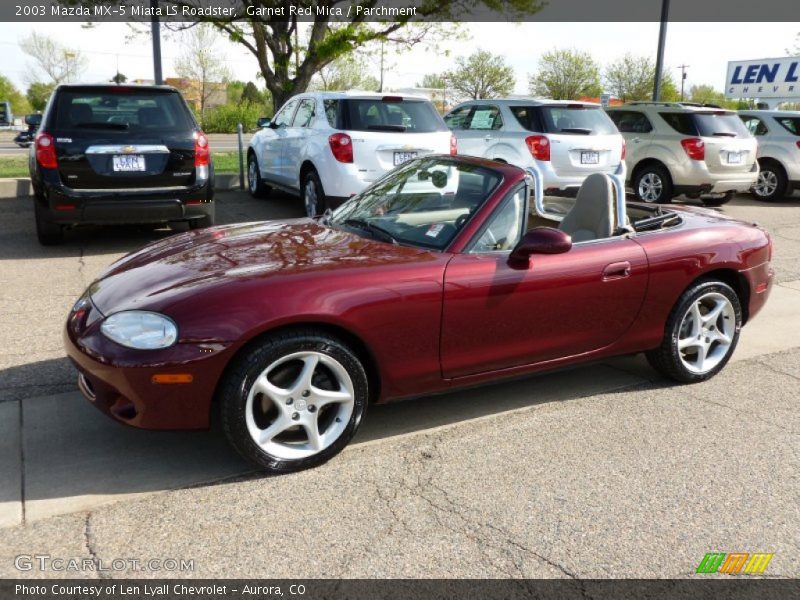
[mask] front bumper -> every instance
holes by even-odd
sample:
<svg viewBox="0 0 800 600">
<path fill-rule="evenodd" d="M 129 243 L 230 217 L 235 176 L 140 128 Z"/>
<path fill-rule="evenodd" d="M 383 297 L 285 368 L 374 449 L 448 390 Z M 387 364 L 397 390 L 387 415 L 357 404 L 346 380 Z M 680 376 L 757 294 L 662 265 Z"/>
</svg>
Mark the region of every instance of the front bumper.
<svg viewBox="0 0 800 600">
<path fill-rule="evenodd" d="M 217 383 L 234 351 L 233 344 L 180 342 L 169 348 L 156 351 L 142 351 L 125 348 L 105 338 L 99 330 L 103 317 L 93 305 L 84 312 L 71 312 L 63 333 L 63 341 L 67 355 L 78 371 L 78 387 L 86 398 L 103 413 L 124 424 L 145 429 L 172 430 L 188 430 L 205 429 L 209 426 L 211 406 Z M 192 375 L 191 383 L 154 383 L 154 375 L 179 375 Z"/>
</svg>

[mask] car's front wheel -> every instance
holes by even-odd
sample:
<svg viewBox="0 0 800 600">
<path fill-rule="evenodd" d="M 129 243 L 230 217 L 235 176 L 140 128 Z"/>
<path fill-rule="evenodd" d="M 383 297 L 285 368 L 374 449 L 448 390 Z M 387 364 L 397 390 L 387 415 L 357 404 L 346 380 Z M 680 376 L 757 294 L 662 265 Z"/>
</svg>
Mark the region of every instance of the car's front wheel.
<svg viewBox="0 0 800 600">
<path fill-rule="evenodd" d="M 365 370 L 358 357 L 347 345 L 323 332 L 304 330 L 271 336 L 254 345 L 236 360 L 227 371 L 219 390 L 223 428 L 231 444 L 246 458 L 266 471 L 277 473 L 292 472 L 322 464 L 341 451 L 353 437 L 365 412 L 368 401 L 368 382 Z"/>
<path fill-rule="evenodd" d="M 326 203 L 324 190 L 318 175 L 315 171 L 311 170 L 303 177 L 302 194 L 307 217 L 314 217 L 324 213 Z"/>
<path fill-rule="evenodd" d="M 634 193 L 639 201 L 650 203 L 667 203 L 671 201 L 673 192 L 672 182 L 669 174 L 665 168 L 659 165 L 651 165 L 640 168 L 637 172 L 634 178 L 633 185 Z"/>
<path fill-rule="evenodd" d="M 742 324 L 742 311 L 740 301 L 735 291 L 725 283 L 715 280 L 700 280 L 683 293 L 668 317 L 664 336 L 660 347 L 645 354 L 651 365 L 663 375 L 684 383 L 700 382 L 711 378 L 723 368 L 730 358 L 737 344 Z"/>
<path fill-rule="evenodd" d="M 63 242 L 63 228 L 61 225 L 49 222 L 46 220 L 44 215 L 36 198 L 34 201 L 36 232 L 39 243 L 46 246 L 59 244 Z"/>
<path fill-rule="evenodd" d="M 761 162 L 757 183 L 752 187 L 752 192 L 755 197 L 760 200 L 769 202 L 777 200 L 786 196 L 788 191 L 788 179 L 786 173 L 780 165 L 773 161 L 769 160 Z"/>
<path fill-rule="evenodd" d="M 247 172 L 248 190 L 253 197 L 262 198 L 267 196 L 271 190 L 271 188 L 265 184 L 261 176 L 257 160 L 254 154 L 252 153 L 248 155 L 248 170 Z"/>
</svg>

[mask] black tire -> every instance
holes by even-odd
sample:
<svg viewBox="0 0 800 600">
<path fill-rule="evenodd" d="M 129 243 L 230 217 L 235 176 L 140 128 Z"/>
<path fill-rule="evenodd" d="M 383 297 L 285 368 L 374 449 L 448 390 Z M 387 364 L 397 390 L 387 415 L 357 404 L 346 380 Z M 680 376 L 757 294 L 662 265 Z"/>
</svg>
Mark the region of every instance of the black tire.
<svg viewBox="0 0 800 600">
<path fill-rule="evenodd" d="M 200 218 L 192 219 L 188 221 L 190 229 L 202 229 L 210 227 L 215 224 L 215 207 L 213 203 L 209 206 L 209 210 L 206 215 Z"/>
<path fill-rule="evenodd" d="M 663 341 L 659 347 L 646 353 L 647 359 L 651 366 L 664 376 L 682 383 L 694 383 L 707 380 L 714 376 L 725 366 L 735 350 L 739 337 L 742 324 L 742 313 L 741 304 L 737 294 L 730 286 L 718 280 L 704 279 L 694 283 L 681 295 L 667 319 Z M 688 368 L 682 360 L 678 344 L 684 319 L 694 304 L 711 293 L 725 296 L 730 302 L 734 322 L 731 341 L 726 354 L 711 368 L 704 372 L 696 372 Z M 713 343 L 709 350 L 714 349 Z M 706 335 L 703 330 L 700 335 Z"/>
<path fill-rule="evenodd" d="M 39 243 L 44 246 L 57 245 L 63 243 L 63 229 L 61 225 L 49 222 L 45 218 L 40 207 L 38 199 L 34 199 L 35 218 L 36 228 L 36 232 Z"/>
<path fill-rule="evenodd" d="M 658 164 L 650 164 L 638 168 L 633 179 L 633 191 L 638 201 L 649 203 L 670 203 L 673 196 L 673 186 L 670 174 L 666 168 Z M 660 181 L 660 188 L 657 194 L 655 192 L 651 195 L 646 194 L 644 189 L 649 185 L 643 185 L 643 181 L 647 184 L 654 184 Z"/>
<path fill-rule="evenodd" d="M 325 333 L 311 329 L 272 335 L 258 342 L 238 356 L 228 368 L 216 393 L 220 404 L 222 427 L 231 445 L 245 458 L 265 471 L 277 474 L 298 471 L 320 465 L 339 453 L 349 443 L 359 426 L 367 408 L 369 393 L 367 376 L 364 368 L 356 354 L 346 345 L 339 340 Z M 330 357 L 345 369 L 352 383 L 353 393 L 352 413 L 343 430 L 329 446 L 308 457 L 293 459 L 272 455 L 256 443 L 249 431 L 246 414 L 248 397 L 253 384 L 266 369 L 275 362 L 296 352 L 314 352 Z M 297 410 L 313 412 L 313 406 L 309 405 Z M 295 402 L 288 411 L 296 410 L 300 402 Z M 316 417 L 321 420 L 324 414 L 321 409 Z"/>
<path fill-rule="evenodd" d="M 260 198 L 267 197 L 271 191 L 271 188 L 265 184 L 260 174 L 258 163 L 254 154 L 250 153 L 248 156 L 248 165 L 247 178 L 248 190 L 253 197 Z"/>
<path fill-rule="evenodd" d="M 707 207 L 718 207 L 728 203 L 733 198 L 734 194 L 733 192 L 728 192 L 723 195 L 719 197 L 701 198 L 703 205 Z"/>
<path fill-rule="evenodd" d="M 306 212 L 306 216 L 313 217 L 320 215 L 325 211 L 327 204 L 325 193 L 322 184 L 316 171 L 311 169 L 304 175 L 301 190 L 301 196 Z M 309 186 L 313 186 L 314 192 L 312 197 Z"/>
<path fill-rule="evenodd" d="M 767 202 L 771 202 L 782 199 L 791 193 L 786 172 L 780 164 L 773 160 L 763 160 L 759 162 L 760 168 L 758 184 L 751 189 L 751 194 L 758 200 Z"/>
</svg>

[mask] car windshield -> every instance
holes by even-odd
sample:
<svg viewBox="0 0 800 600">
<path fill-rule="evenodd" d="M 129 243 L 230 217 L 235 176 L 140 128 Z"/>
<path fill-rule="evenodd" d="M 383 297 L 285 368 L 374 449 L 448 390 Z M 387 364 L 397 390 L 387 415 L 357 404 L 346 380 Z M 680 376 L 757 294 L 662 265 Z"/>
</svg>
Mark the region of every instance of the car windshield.
<svg viewBox="0 0 800 600">
<path fill-rule="evenodd" d="M 411 100 L 388 96 L 365 99 L 343 99 L 338 101 L 337 128 L 345 130 L 421 133 L 440 131 L 447 131 L 446 125 L 431 103 L 425 100 Z M 326 106 L 326 113 L 334 108 L 329 102 Z"/>
<path fill-rule="evenodd" d="M 532 119 L 533 111 L 528 108 L 527 112 L 524 107 L 514 107 L 512 111 L 523 127 L 532 131 L 539 131 L 554 134 L 591 135 L 609 135 L 617 133 L 617 129 L 609 117 L 600 107 L 579 105 L 541 106 L 542 130 L 536 129 L 537 123 Z"/>
<path fill-rule="evenodd" d="M 330 218 L 329 225 L 341 227 L 380 241 L 440 250 L 445 249 L 459 231 L 485 202 L 502 180 L 502 175 L 490 169 L 441 157 L 416 159 L 389 173 L 366 190 L 337 209 Z"/>
<path fill-rule="evenodd" d="M 159 134 L 167 132 L 185 132 L 193 129 L 193 123 L 186 107 L 177 92 L 146 89 L 138 90 L 127 88 L 63 90 L 58 96 L 56 110 L 55 130 L 62 131 L 101 130 L 105 133 L 112 134 L 116 132 L 131 133 L 137 132 Z"/>
</svg>

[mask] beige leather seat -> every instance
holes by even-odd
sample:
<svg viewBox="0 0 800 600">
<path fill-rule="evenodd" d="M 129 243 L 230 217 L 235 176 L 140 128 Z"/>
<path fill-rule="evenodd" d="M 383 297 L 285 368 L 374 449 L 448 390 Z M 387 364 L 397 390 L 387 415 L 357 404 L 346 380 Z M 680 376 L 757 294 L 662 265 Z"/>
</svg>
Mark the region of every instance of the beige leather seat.
<svg viewBox="0 0 800 600">
<path fill-rule="evenodd" d="M 580 188 L 573 207 L 559 225 L 559 229 L 570 235 L 573 243 L 611 237 L 614 229 L 615 219 L 615 199 L 613 182 L 607 175 L 600 173 L 594 173 L 586 178 Z"/>
</svg>

